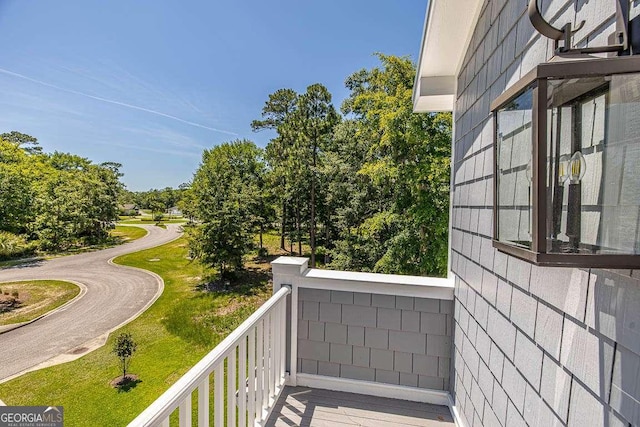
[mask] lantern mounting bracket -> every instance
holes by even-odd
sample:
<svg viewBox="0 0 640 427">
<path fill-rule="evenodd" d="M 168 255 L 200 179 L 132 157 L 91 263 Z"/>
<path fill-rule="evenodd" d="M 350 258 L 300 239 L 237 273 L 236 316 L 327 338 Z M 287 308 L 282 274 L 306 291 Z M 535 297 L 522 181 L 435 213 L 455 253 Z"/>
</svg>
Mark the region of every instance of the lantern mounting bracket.
<svg viewBox="0 0 640 427">
<path fill-rule="evenodd" d="M 555 41 L 555 51 L 559 54 L 586 54 L 616 52 L 620 55 L 629 54 L 629 38 L 628 34 L 629 20 L 629 4 L 628 0 L 616 0 L 616 31 L 614 35 L 614 43 L 609 45 L 592 47 L 576 48 L 572 46 L 572 38 L 573 34 L 581 29 L 585 25 L 585 21 L 583 21 L 575 27 L 570 22 L 566 24 L 560 29 L 553 26 L 543 18 L 542 14 L 538 6 L 538 0 L 529 0 L 528 11 L 529 18 L 534 28 L 542 35 Z M 558 44 L 560 40 L 563 40 L 563 45 Z"/>
</svg>

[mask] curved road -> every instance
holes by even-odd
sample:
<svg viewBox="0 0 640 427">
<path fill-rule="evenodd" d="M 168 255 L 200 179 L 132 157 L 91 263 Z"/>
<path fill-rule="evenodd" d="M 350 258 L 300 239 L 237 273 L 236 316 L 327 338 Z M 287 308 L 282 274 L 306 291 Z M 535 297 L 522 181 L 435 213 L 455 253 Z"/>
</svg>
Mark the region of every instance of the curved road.
<svg viewBox="0 0 640 427">
<path fill-rule="evenodd" d="M 78 358 L 90 351 L 103 345 L 111 331 L 131 320 L 146 309 L 160 294 L 163 288 L 163 280 L 151 272 L 110 264 L 109 260 L 118 256 L 161 245 L 181 236 L 180 225 L 169 224 L 166 229 L 154 226 L 141 226 L 149 232 L 146 236 L 132 242 L 104 250 L 59 258 L 0 270 L 0 282 L 41 279 L 68 280 L 82 285 L 87 289 L 84 295 L 58 311 L 35 322 L 0 335 L 0 383 L 27 372 Z"/>
</svg>

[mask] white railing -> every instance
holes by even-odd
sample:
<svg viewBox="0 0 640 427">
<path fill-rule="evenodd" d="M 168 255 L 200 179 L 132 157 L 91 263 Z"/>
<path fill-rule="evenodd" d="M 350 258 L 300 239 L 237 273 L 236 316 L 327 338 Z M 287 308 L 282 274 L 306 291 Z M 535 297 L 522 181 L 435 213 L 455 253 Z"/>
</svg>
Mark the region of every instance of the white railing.
<svg viewBox="0 0 640 427">
<path fill-rule="evenodd" d="M 285 379 L 286 339 L 286 296 L 291 292 L 289 287 L 282 287 L 263 305 L 133 421 L 128 426 L 169 426 L 171 416 L 177 408 L 180 427 L 188 427 L 192 425 L 194 393 L 197 389 L 197 426 L 210 426 L 211 408 L 215 426 L 248 426 L 263 425 L 283 388 Z M 213 393 L 209 392 L 213 383 Z M 213 408 L 209 405 L 213 401 Z"/>
</svg>

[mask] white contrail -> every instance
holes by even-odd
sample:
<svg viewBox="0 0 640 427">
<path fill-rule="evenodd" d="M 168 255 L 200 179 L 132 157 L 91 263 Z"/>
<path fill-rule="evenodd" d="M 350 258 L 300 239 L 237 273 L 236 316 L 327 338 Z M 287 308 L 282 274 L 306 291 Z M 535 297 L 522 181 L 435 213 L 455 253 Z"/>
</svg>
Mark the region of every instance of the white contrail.
<svg viewBox="0 0 640 427">
<path fill-rule="evenodd" d="M 88 94 L 71 89 L 65 88 L 29 77 L 28 76 L 0 68 L 0 73 L 20 78 L 28 81 L 59 90 L 73 94 L 104 102 L 125 107 L 128 108 L 145 112 L 167 118 L 189 125 L 216 132 L 236 136 L 239 134 L 232 132 L 211 127 L 187 120 L 168 114 L 154 110 L 114 100 Z"/>
</svg>

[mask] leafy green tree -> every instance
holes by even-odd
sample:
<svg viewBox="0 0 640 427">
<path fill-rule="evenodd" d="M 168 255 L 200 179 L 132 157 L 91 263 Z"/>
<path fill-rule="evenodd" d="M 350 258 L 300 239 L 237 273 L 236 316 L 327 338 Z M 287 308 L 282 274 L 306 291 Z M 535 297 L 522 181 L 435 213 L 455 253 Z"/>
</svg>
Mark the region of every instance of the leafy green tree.
<svg viewBox="0 0 640 427">
<path fill-rule="evenodd" d="M 188 218 L 192 223 L 196 215 L 195 206 L 195 200 L 193 192 L 191 189 L 191 183 L 184 183 L 179 186 L 180 196 L 177 205 L 180 210 L 185 218 Z"/>
<path fill-rule="evenodd" d="M 163 200 L 163 196 L 161 191 L 156 189 L 152 189 L 144 194 L 141 206 L 151 211 L 151 215 L 153 219 L 160 218 L 164 211 L 166 206 L 165 200 Z"/>
<path fill-rule="evenodd" d="M 40 150 L 26 149 L 25 144 L 35 144 L 37 139 L 17 132 L 4 135 L 12 141 L 0 139 L 0 230 L 22 235 L 29 240 L 37 239 L 40 247 L 49 250 L 64 249 L 75 244 L 95 243 L 105 239 L 111 222 L 117 219 L 117 198 L 122 186 L 120 182 L 119 163 L 94 164 L 87 159 L 67 153 L 44 154 Z"/>
<path fill-rule="evenodd" d="M 194 256 L 206 264 L 217 268 L 222 278 L 230 272 L 242 267 L 242 258 L 253 246 L 257 211 L 261 202 L 259 182 L 264 171 L 262 152 L 253 142 L 246 140 L 236 140 L 204 151 L 202 163 L 195 174 L 191 189 L 194 199 L 196 216 L 200 223 L 195 229 L 190 239 L 190 247 Z"/>
<path fill-rule="evenodd" d="M 270 166 L 270 172 L 266 179 L 272 192 L 278 199 L 280 210 L 280 248 L 285 249 L 285 241 L 286 227 L 291 200 L 291 190 L 289 186 L 289 170 L 288 165 L 291 154 L 291 149 L 293 141 L 281 135 L 282 126 L 290 120 L 297 107 L 298 95 L 293 89 L 280 89 L 270 95 L 262 110 L 262 120 L 253 120 L 251 126 L 254 131 L 259 131 L 267 129 L 279 131 L 279 135 L 270 141 L 266 148 L 265 156 Z"/>
<path fill-rule="evenodd" d="M 112 353 L 114 353 L 119 360 L 121 364 L 123 374 L 122 378 L 122 382 L 125 382 L 127 379 L 127 370 L 130 364 L 131 358 L 137 349 L 137 344 L 130 333 L 122 333 L 117 336 L 112 349 Z"/>
<path fill-rule="evenodd" d="M 42 153 L 42 148 L 39 144 L 37 138 L 17 131 L 12 131 L 8 133 L 4 133 L 0 134 L 0 139 L 17 144 L 21 148 L 30 154 L 35 154 Z"/>
<path fill-rule="evenodd" d="M 32 216 L 33 193 L 32 189 L 33 183 L 33 178 L 29 171 L 30 169 L 27 164 L 28 156 L 17 144 L 0 139 L 0 230 L 21 234 L 29 231 L 27 226 Z"/>
<path fill-rule="evenodd" d="M 332 98 L 330 93 L 323 85 L 316 83 L 308 87 L 305 93 L 299 96 L 296 110 L 288 124 L 288 134 L 293 136 L 295 143 L 295 160 L 298 164 L 299 179 L 307 179 L 309 186 L 308 210 L 309 214 L 309 241 L 311 249 L 311 266 L 316 267 L 316 246 L 318 196 L 321 191 L 318 187 L 319 183 L 319 162 L 323 151 L 330 146 L 334 126 L 339 122 L 340 118 L 331 102 Z M 296 187 L 302 189 L 306 186 L 302 183 Z"/>
<path fill-rule="evenodd" d="M 415 68 L 409 59 L 378 54 L 382 67 L 359 71 L 350 76 L 345 83 L 352 93 L 342 106 L 343 113 L 353 116 L 358 124 L 357 134 L 371 142 L 367 158 L 359 172 L 390 195 L 394 205 L 384 210 L 384 221 L 375 221 L 391 231 L 391 235 L 384 235 L 384 240 L 379 242 L 385 247 L 385 252 L 375 263 L 372 270 L 391 273 L 446 275 L 451 139 L 451 117 L 450 113 L 418 114 L 413 113 L 411 99 Z M 376 226 L 372 230 L 382 230 Z"/>
</svg>

